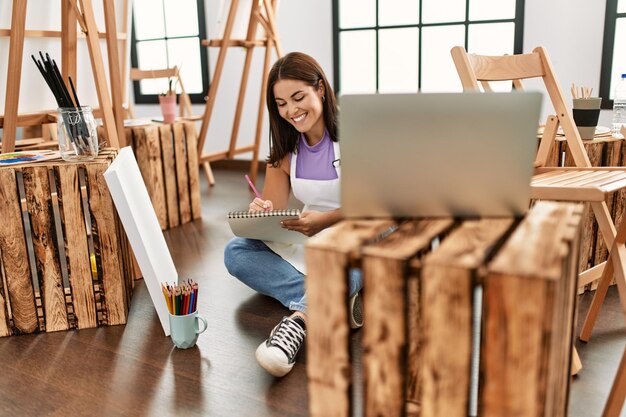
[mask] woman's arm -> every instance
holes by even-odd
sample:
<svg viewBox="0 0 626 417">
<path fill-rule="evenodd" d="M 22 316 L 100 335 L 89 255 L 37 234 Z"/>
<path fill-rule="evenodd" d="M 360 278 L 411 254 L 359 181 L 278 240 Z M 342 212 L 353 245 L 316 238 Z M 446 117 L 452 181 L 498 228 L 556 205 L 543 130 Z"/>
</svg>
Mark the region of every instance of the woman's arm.
<svg viewBox="0 0 626 417">
<path fill-rule="evenodd" d="M 290 165 L 289 155 L 286 155 L 280 163 L 278 167 L 274 167 L 268 164 L 266 170 L 265 182 L 262 195 L 263 199 L 255 198 L 249 206 L 250 211 L 259 211 L 273 209 L 283 209 L 287 208 L 290 189 L 289 167 Z"/>
</svg>

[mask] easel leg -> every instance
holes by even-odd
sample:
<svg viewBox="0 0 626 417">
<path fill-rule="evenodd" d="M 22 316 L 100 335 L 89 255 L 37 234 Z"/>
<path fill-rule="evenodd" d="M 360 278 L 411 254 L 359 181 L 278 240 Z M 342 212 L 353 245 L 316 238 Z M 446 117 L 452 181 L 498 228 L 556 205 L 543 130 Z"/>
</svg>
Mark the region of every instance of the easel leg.
<svg viewBox="0 0 626 417">
<path fill-rule="evenodd" d="M 121 70 L 119 64 L 119 55 L 118 48 L 116 19 L 113 1 L 103 1 L 104 8 L 106 35 L 106 39 L 109 69 L 110 87 L 114 120 L 119 144 L 120 148 L 126 146 L 124 128 L 124 114 L 123 101 L 124 101 L 121 77 Z"/>
<path fill-rule="evenodd" d="M 61 67 L 62 75 L 64 80 L 71 76 L 75 83 L 77 79 L 77 51 L 76 47 L 77 43 L 77 30 L 76 32 L 77 20 L 76 13 L 74 7 L 67 1 L 61 1 L 62 11 L 62 60 Z"/>
<path fill-rule="evenodd" d="M 213 186 L 215 183 L 215 181 L 213 173 L 209 162 L 204 162 L 203 165 L 204 170 L 208 180 L 210 186 Z"/>
<path fill-rule="evenodd" d="M 236 110 L 235 112 L 228 154 L 227 158 L 231 159 L 235 156 L 236 143 L 240 124 L 243 106 L 244 103 L 250 69 L 254 48 L 247 48 L 246 53 L 240 87 Z"/>
<path fill-rule="evenodd" d="M 111 146 L 119 149 L 119 140 L 115 121 L 112 109 L 112 105 L 104 76 L 105 74 L 97 27 L 91 0 L 80 0 L 81 7 L 84 21 L 87 28 L 87 40 L 89 52 L 96 89 L 103 118 L 105 133 Z"/>
<path fill-rule="evenodd" d="M 234 158 L 235 154 L 252 151 L 253 155 L 250 172 L 251 180 L 256 181 L 258 166 L 260 139 L 263 122 L 263 113 L 265 105 L 265 93 L 270 64 L 272 47 L 276 49 L 280 58 L 281 52 L 275 22 L 275 15 L 276 1 L 264 1 L 260 0 L 252 2 L 246 39 L 242 40 L 231 40 L 232 27 L 237 13 L 238 0 L 232 0 L 223 37 L 219 42 L 211 41 L 208 46 L 219 46 L 220 50 L 212 83 L 209 89 L 208 98 L 199 135 L 198 148 L 200 156 L 199 160 L 203 165 L 210 184 L 215 183 L 207 160 L 228 159 Z M 226 51 L 229 46 L 242 46 L 247 48 L 237 104 L 228 151 L 210 155 L 203 155 L 204 145 L 209 128 L 209 124 L 225 59 Z M 241 120 L 254 46 L 266 45 L 265 65 L 262 80 L 261 94 L 258 113 L 255 141 L 253 145 L 239 148 L 236 145 Z M 260 40 L 256 38 L 256 32 L 259 22 L 265 29 L 267 38 Z M 266 16 L 262 15 L 260 10 L 264 5 Z"/>
<path fill-rule="evenodd" d="M 11 26 L 11 33 L 9 47 L 9 55 L 5 105 L 5 117 L 3 130 L 2 153 L 13 152 L 15 145 L 17 122 L 18 104 L 21 78 L 26 14 L 27 0 L 13 0 Z"/>
<path fill-rule="evenodd" d="M 213 77 L 213 79 L 209 88 L 208 99 L 205 109 L 199 134 L 198 149 L 198 154 L 202 155 L 212 112 L 216 97 L 220 79 L 224 65 L 227 52 L 238 4 L 238 0 L 232 0 L 222 42 L 219 53 Z"/>
<path fill-rule="evenodd" d="M 253 183 L 256 183 L 259 161 L 258 162 L 261 137 L 263 123 L 263 119 L 266 97 L 267 81 L 270 68 L 273 45 L 272 39 L 268 38 L 265 54 L 261 88 L 258 113 L 257 118 L 257 123 L 255 137 L 254 148 L 251 162 L 250 173 L 250 177 Z"/>
</svg>

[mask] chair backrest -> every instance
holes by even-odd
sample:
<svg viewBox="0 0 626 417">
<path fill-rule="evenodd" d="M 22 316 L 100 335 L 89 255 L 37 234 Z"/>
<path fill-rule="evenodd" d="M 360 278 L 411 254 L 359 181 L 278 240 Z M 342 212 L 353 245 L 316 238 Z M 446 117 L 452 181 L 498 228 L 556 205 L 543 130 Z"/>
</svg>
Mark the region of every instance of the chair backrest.
<svg viewBox="0 0 626 417">
<path fill-rule="evenodd" d="M 179 107 L 179 115 L 182 117 L 188 117 L 192 116 L 192 111 L 191 102 L 188 94 L 186 93 L 182 79 L 178 68 L 175 66 L 171 68 L 152 70 L 143 70 L 136 68 L 130 68 L 130 81 L 139 81 L 147 79 L 171 78 L 176 79 L 177 84 L 180 88 Z"/>
<path fill-rule="evenodd" d="M 486 56 L 467 53 L 463 47 L 458 46 L 451 49 L 453 60 L 465 91 L 479 91 L 482 84 L 484 90 L 490 90 L 488 82 L 511 80 L 516 89 L 523 89 L 522 79 L 541 78 L 557 116 L 549 116 L 537 155 L 536 165 L 544 165 L 560 124 L 562 128 L 576 167 L 590 167 L 591 164 L 581 138 L 569 109 L 566 105 L 563 94 L 554 74 L 553 68 L 544 47 L 537 47 L 531 53 L 525 54 L 497 56 Z"/>
</svg>

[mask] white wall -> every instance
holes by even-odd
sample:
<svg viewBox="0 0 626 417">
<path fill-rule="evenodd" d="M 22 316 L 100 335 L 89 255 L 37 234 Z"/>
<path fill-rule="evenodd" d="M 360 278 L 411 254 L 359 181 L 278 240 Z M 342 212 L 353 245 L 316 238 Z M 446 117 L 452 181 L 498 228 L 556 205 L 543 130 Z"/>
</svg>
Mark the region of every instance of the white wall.
<svg viewBox="0 0 626 417">
<path fill-rule="evenodd" d="M 536 46 L 541 45 L 547 48 L 564 94 L 567 100 L 571 99 L 569 87 L 572 83 L 593 87 L 596 93 L 599 89 L 605 2 L 582 0 L 525 0 L 524 52 L 530 51 Z M 285 53 L 298 50 L 314 56 L 326 71 L 331 83 L 333 78 L 332 27 L 332 0 L 284 0 L 280 3 L 277 18 L 280 38 Z M 207 152 L 225 150 L 228 146 L 239 87 L 244 56 L 244 50 L 230 47 L 220 85 L 205 146 Z M 50 41 L 43 46 L 27 41 L 25 48 L 24 72 L 20 100 L 20 112 L 55 107 L 51 96 L 33 64 L 29 60 L 29 55 L 41 49 L 49 51 L 60 61 L 60 51 L 57 41 Z M 263 50 L 259 48 L 254 56 L 238 139 L 238 145 L 251 144 L 254 139 L 258 107 Z M 37 28 L 55 26 L 51 23 L 61 21 L 58 3 L 36 0 L 29 2 L 29 19 L 39 20 Z M 79 48 L 79 88 L 81 97 L 96 93 L 91 86 L 91 74 L 88 65 L 80 66 L 80 62 L 89 62 L 84 48 Z M 221 2 L 216 0 L 205 1 L 209 38 L 221 37 L 218 32 L 218 18 Z M 0 37 L 0 80 L 6 79 L 8 52 L 8 40 Z M 267 111 L 264 111 L 264 123 L 260 155 L 260 159 L 264 159 L 269 151 L 268 136 Z M 0 27 L 7 28 L 10 22 L 10 2 L 3 0 L 0 4 Z M 153 116 L 159 113 L 157 106 L 137 106 L 136 112 L 140 116 Z M 5 82 L 0 81 L 0 113 L 4 110 Z M 600 125 L 609 126 L 611 116 L 610 111 L 602 111 Z M 217 48 L 210 48 L 211 75 L 217 59 Z M 194 114 L 203 114 L 204 105 L 194 105 Z M 249 159 L 251 154 L 241 154 L 238 158 Z M 101 12 L 96 10 L 98 21 L 102 23 Z M 240 8 L 244 10 L 246 2 L 242 0 Z M 97 8 L 100 2 L 94 2 Z"/>
<path fill-rule="evenodd" d="M 603 44 L 605 11 L 606 2 L 582 0 L 525 0 L 524 52 L 530 52 L 535 46 L 544 46 L 547 50 L 564 96 L 570 105 L 571 101 L 570 87 L 573 83 L 579 86 L 589 86 L 593 88 L 593 95 L 599 95 L 602 48 Z M 610 127 L 611 119 L 611 110 L 603 110 L 598 124 Z M 544 110 L 544 119 L 548 111 Z"/>
</svg>

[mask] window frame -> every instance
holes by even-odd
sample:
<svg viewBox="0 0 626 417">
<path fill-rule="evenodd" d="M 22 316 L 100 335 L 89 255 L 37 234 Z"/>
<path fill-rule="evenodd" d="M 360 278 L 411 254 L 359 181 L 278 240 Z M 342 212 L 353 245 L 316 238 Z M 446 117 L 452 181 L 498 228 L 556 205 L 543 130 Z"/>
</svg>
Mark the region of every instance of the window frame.
<svg viewBox="0 0 626 417">
<path fill-rule="evenodd" d="M 196 0 L 198 16 L 198 32 L 200 55 L 202 82 L 202 93 L 188 93 L 190 100 L 192 104 L 205 104 L 209 83 L 209 66 L 207 48 L 200 43 L 207 38 L 206 18 L 204 0 Z M 134 7 L 132 11 L 131 28 L 131 64 L 132 68 L 138 68 L 137 42 L 160 40 L 192 38 L 196 36 L 181 36 L 145 39 L 139 41 L 136 39 L 134 17 Z M 141 94 L 140 81 L 133 81 L 134 104 L 158 104 L 158 94 Z M 159 0 L 159 4 L 163 5 L 163 0 Z"/>
<path fill-rule="evenodd" d="M 430 23 L 422 23 L 422 2 L 425 0 L 419 0 L 419 22 L 416 24 L 411 24 L 379 26 L 379 2 L 382 0 L 375 0 L 376 16 L 376 21 L 374 26 L 369 26 L 341 29 L 339 26 L 339 2 L 342 0 L 333 0 L 333 66 L 334 86 L 335 92 L 341 92 L 340 67 L 340 33 L 351 31 L 375 30 L 376 34 L 376 92 L 379 92 L 380 71 L 379 58 L 379 30 L 384 29 L 417 28 L 420 34 L 418 41 L 418 91 L 422 90 L 422 38 L 421 34 L 422 28 L 427 27 L 446 26 L 463 24 L 465 32 L 464 48 L 468 50 L 468 37 L 469 25 L 479 24 L 512 22 L 515 24 L 514 39 L 514 53 L 519 54 L 523 53 L 523 40 L 525 0 L 516 0 L 515 15 L 514 19 L 498 19 L 469 21 L 469 12 L 470 0 L 466 0 L 465 20 L 461 21 L 457 21 Z"/>
<path fill-rule="evenodd" d="M 617 13 L 618 0 L 607 0 L 606 7 L 604 30 L 604 35 L 601 66 L 599 95 L 603 98 L 601 106 L 602 109 L 613 109 L 613 100 L 610 98 L 611 78 L 613 70 L 613 58 L 615 43 L 615 37 L 616 23 L 618 18 L 626 18 L 626 13 Z"/>
</svg>

